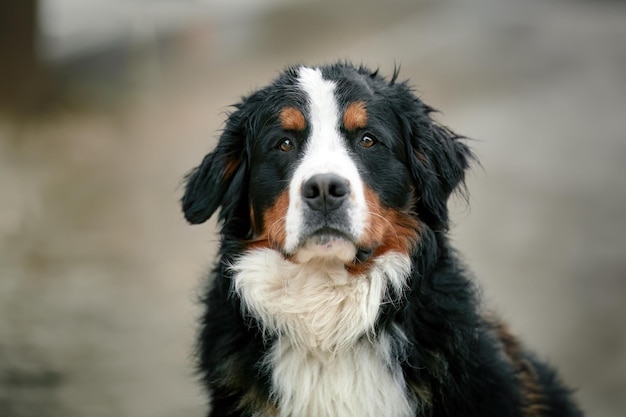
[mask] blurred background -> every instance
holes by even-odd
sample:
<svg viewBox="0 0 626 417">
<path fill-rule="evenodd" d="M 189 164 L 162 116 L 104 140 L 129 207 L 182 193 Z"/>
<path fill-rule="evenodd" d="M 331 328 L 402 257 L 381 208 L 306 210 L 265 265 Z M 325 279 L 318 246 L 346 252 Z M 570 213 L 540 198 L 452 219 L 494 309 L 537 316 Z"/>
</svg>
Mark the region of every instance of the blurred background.
<svg viewBox="0 0 626 417">
<path fill-rule="evenodd" d="M 286 64 L 315 64 L 347 59 L 390 73 L 401 64 L 401 79 L 410 78 L 424 100 L 442 111 L 438 120 L 468 137 L 481 162 L 469 175 L 470 205 L 455 199 L 453 238 L 484 289 L 484 300 L 505 318 L 532 349 L 559 368 L 590 417 L 618 417 L 626 410 L 626 15 L 625 1 L 593 0 L 396 0 L 385 2 L 336 0 L 24 0 L 0 3 L 0 415 L 4 417 L 149 417 L 203 416 L 207 407 L 193 371 L 193 338 L 199 311 L 196 301 L 215 249 L 214 224 L 187 226 L 178 208 L 182 178 L 213 146 L 230 104 L 271 80 Z"/>
</svg>

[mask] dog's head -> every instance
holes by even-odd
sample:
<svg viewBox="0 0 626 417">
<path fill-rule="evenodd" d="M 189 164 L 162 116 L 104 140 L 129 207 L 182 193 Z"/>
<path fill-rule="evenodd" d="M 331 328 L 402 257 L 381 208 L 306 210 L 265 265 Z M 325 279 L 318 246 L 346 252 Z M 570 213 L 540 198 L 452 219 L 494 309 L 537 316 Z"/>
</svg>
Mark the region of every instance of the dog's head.
<svg viewBox="0 0 626 417">
<path fill-rule="evenodd" d="M 184 213 L 188 221 L 195 224 L 205 222 L 219 207 L 223 237 L 241 240 L 245 245 L 273 248 L 296 262 L 306 262 L 314 258 L 340 259 L 350 268 L 358 269 L 379 255 L 391 250 L 409 254 L 418 239 L 420 229 L 446 230 L 448 221 L 447 201 L 452 191 L 462 183 L 471 153 L 453 132 L 433 121 L 430 108 L 417 98 L 405 82 L 396 82 L 396 73 L 389 81 L 375 73 L 343 63 L 324 67 L 294 67 L 285 71 L 270 85 L 244 98 L 229 117 L 217 146 L 188 176 L 186 191 L 182 200 Z"/>
</svg>

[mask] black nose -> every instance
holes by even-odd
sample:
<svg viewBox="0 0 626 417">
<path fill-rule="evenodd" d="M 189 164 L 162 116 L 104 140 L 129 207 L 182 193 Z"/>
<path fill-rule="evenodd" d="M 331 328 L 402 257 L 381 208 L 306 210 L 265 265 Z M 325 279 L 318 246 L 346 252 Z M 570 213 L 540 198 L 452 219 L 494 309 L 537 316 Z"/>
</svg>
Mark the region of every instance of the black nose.
<svg viewBox="0 0 626 417">
<path fill-rule="evenodd" d="M 349 183 L 345 178 L 332 174 L 317 174 L 304 182 L 302 189 L 302 197 L 312 210 L 328 212 L 339 208 L 349 195 L 350 191 L 350 187 Z"/>
</svg>

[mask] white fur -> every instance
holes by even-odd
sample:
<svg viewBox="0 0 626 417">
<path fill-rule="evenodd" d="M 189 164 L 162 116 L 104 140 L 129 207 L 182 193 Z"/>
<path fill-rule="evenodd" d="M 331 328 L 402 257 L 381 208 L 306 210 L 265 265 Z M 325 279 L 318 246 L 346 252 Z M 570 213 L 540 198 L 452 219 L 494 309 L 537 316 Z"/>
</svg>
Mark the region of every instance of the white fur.
<svg viewBox="0 0 626 417">
<path fill-rule="evenodd" d="M 399 365 L 392 358 L 390 344 L 386 336 L 377 341 L 362 339 L 351 348 L 331 357 L 320 357 L 301 350 L 292 344 L 289 339 L 283 338 L 275 345 L 268 358 L 271 363 L 273 372 L 272 377 L 274 389 L 273 395 L 278 400 L 280 417 L 295 417 L 304 416 L 327 417 L 407 417 L 413 415 L 416 401 L 414 396 L 408 390 Z"/>
<path fill-rule="evenodd" d="M 303 157 L 292 178 L 289 189 L 289 205 L 286 218 L 286 230 L 285 249 L 287 253 L 293 254 L 303 242 L 301 234 L 302 230 L 303 208 L 301 194 L 302 184 L 314 175 L 319 174 L 332 173 L 340 176 L 348 180 L 350 184 L 349 204 L 347 217 L 351 219 L 350 232 L 356 239 L 360 238 L 365 229 L 368 214 L 363 185 L 356 165 L 348 153 L 339 130 L 341 116 L 335 96 L 335 83 L 324 79 L 320 70 L 316 68 L 301 67 L 299 71 L 298 82 L 299 87 L 304 91 L 308 99 L 308 114 L 311 131 Z"/>
<path fill-rule="evenodd" d="M 235 272 L 235 287 L 246 308 L 258 318 L 265 331 L 289 337 L 297 347 L 333 352 L 351 348 L 362 335 L 371 335 L 387 285 L 390 282 L 397 294 L 401 292 L 410 270 L 410 264 L 407 256 L 392 252 L 378 257 L 367 275 L 353 276 L 347 272 L 343 263 L 337 260 L 316 258 L 307 263 L 294 263 L 287 260 L 277 251 L 270 249 L 257 249 L 249 252 L 238 259 L 232 267 Z"/>
<path fill-rule="evenodd" d="M 329 238 L 329 240 L 322 244 L 311 241 L 306 241 L 302 247 L 297 252 L 294 257 L 295 262 L 303 264 L 307 263 L 317 257 L 322 258 L 331 256 L 344 263 L 348 263 L 354 260 L 357 251 L 354 244 L 342 238 Z"/>
<path fill-rule="evenodd" d="M 374 328 L 387 286 L 391 285 L 395 297 L 399 297 L 407 283 L 410 270 L 410 262 L 407 256 L 397 253 L 387 253 L 377 258 L 367 275 L 355 276 L 348 273 L 341 261 L 316 258 L 305 264 L 289 262 L 277 251 L 269 249 L 255 249 L 245 254 L 232 265 L 236 290 L 243 302 L 244 308 L 257 318 L 264 331 L 278 336 L 278 340 L 266 359 L 272 372 L 274 393 L 282 417 L 312 416 L 317 417 L 377 417 L 381 416 L 402 417 L 409 415 L 415 401 L 407 389 L 400 369 L 391 356 L 390 342 L 385 335 L 374 335 Z"/>
</svg>

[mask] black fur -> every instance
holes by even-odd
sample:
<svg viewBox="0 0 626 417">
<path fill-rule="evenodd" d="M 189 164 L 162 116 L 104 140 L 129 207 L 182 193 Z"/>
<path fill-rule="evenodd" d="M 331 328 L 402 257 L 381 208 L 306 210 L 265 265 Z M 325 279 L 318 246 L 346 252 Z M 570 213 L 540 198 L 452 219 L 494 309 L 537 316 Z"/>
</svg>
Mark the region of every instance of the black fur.
<svg viewBox="0 0 626 417">
<path fill-rule="evenodd" d="M 393 325 L 401 329 L 411 342 L 408 349 L 399 348 L 396 354 L 409 387 L 418 387 L 427 402 L 415 415 L 437 417 L 580 416 L 580 412 L 552 370 L 529 353 L 494 319 L 486 317 L 480 307 L 475 287 L 446 238 L 448 223 L 447 201 L 452 192 L 464 187 L 464 174 L 473 157 L 463 139 L 431 118 L 433 110 L 415 96 L 406 82 L 396 82 L 397 72 L 390 81 L 364 68 L 356 68 L 345 62 L 321 68 L 325 77 L 337 83 L 338 93 L 348 102 L 367 96 L 370 122 L 385 141 L 385 148 L 374 158 L 363 156 L 360 160 L 365 181 L 377 191 L 386 207 L 403 207 L 410 203 L 421 225 L 418 243 L 411 254 L 413 278 L 401 301 L 383 303 L 377 326 L 382 331 Z M 203 302 L 205 308 L 198 345 L 199 369 L 213 401 L 210 416 L 250 416 L 263 409 L 271 416 L 275 406 L 270 398 L 271 382 L 268 368 L 261 365 L 265 354 L 274 341 L 272 336 L 262 335 L 253 317 L 244 317 L 238 296 L 234 293 L 232 275 L 228 267 L 246 248 L 247 243 L 263 225 L 260 215 L 286 186 L 293 164 L 289 159 L 270 158 L 278 133 L 276 114 L 283 105 L 303 105 L 306 99 L 293 88 L 297 70 L 291 67 L 270 85 L 244 98 L 229 117 L 216 149 L 188 176 L 186 191 L 182 200 L 183 210 L 188 221 L 195 224 L 205 222 L 219 207 L 221 227 L 220 260 L 212 272 Z M 306 140 L 307 131 L 291 139 L 298 144 Z"/>
</svg>

